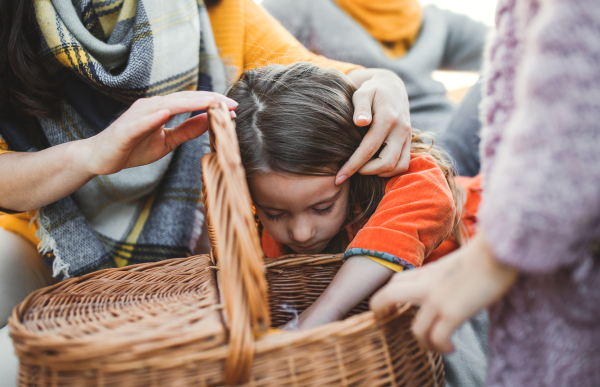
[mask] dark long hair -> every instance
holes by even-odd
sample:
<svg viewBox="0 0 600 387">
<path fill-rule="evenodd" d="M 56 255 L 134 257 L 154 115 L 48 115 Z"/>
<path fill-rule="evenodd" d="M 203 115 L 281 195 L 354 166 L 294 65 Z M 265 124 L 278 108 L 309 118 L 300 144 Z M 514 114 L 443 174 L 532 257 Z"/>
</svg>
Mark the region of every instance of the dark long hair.
<svg viewBox="0 0 600 387">
<path fill-rule="evenodd" d="M 32 116 L 52 118 L 57 116 L 60 108 L 60 99 L 57 92 L 58 84 L 46 71 L 39 56 L 41 36 L 35 15 L 33 0 L 0 0 L 0 119 L 14 112 L 19 116 Z M 205 4 L 209 7 L 218 5 L 222 0 L 205 0 Z"/>
<path fill-rule="evenodd" d="M 274 65 L 244 73 L 227 95 L 238 102 L 236 124 L 242 159 L 249 181 L 255 174 L 271 171 L 303 175 L 334 176 L 357 149 L 370 127 L 357 127 L 353 121 L 354 110 L 352 97 L 356 89 L 344 75 L 333 69 L 325 69 L 303 62 L 288 66 Z M 384 195 L 388 179 L 373 175 L 363 175 L 356 173 L 350 179 L 349 205 L 346 226 L 351 226 L 355 232 L 372 216 Z M 456 204 L 460 204 L 459 194 L 454 184 L 452 167 L 438 149 L 424 142 L 418 131 L 414 131 L 412 140 L 411 153 L 421 153 L 431 155 L 444 173 L 454 195 Z M 341 230 L 332 243 L 331 252 L 338 252 L 344 249 L 348 243 L 346 230 Z M 458 231 L 459 244 L 461 239 Z"/>
<path fill-rule="evenodd" d="M 44 117 L 53 117 L 57 114 L 60 101 L 56 91 L 57 85 L 49 76 L 45 70 L 39 57 L 39 50 L 41 36 L 35 18 L 32 0 L 1 0 L 0 5 L 0 117 L 8 115 L 11 110 L 18 115 L 24 115 Z"/>
</svg>

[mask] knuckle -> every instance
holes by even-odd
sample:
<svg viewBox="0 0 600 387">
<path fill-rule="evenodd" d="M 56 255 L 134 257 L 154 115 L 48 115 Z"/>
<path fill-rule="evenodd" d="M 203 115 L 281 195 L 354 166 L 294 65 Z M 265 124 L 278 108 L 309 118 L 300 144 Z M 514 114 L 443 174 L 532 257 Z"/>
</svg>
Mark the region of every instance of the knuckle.
<svg viewBox="0 0 600 387">
<path fill-rule="evenodd" d="M 412 129 L 411 125 L 407 124 L 403 124 L 402 126 L 401 124 L 401 130 L 407 135 L 412 133 Z"/>
<path fill-rule="evenodd" d="M 449 307 L 447 303 L 440 307 L 440 313 L 443 319 L 444 320 L 449 323 L 453 323 L 459 320 L 460 318 L 460 313 L 457 309 L 453 307 Z"/>
<path fill-rule="evenodd" d="M 398 169 L 397 170 L 398 174 L 406 172 L 409 168 L 409 163 L 407 162 L 400 165 L 398 165 Z"/>
<path fill-rule="evenodd" d="M 385 116 L 386 121 L 393 125 L 399 124 L 400 120 L 400 114 L 397 110 L 393 109 L 386 109 L 384 114 Z"/>
<path fill-rule="evenodd" d="M 367 98 L 370 93 L 367 91 L 365 87 L 362 87 L 360 88 L 354 92 L 353 96 L 353 100 L 358 100 Z"/>
<path fill-rule="evenodd" d="M 390 172 L 395 169 L 396 165 L 397 164 L 392 161 L 385 161 L 382 165 L 381 169 L 385 172 Z"/>
<path fill-rule="evenodd" d="M 364 154 L 370 158 L 371 157 L 377 152 L 378 148 L 377 148 L 372 144 L 365 144 L 364 149 Z"/>
</svg>

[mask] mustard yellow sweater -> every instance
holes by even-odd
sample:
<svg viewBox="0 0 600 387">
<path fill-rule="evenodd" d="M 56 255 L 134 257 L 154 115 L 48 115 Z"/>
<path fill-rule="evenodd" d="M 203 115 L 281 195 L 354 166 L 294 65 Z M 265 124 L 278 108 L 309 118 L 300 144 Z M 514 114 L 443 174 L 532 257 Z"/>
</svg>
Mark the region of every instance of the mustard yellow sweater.
<svg viewBox="0 0 600 387">
<path fill-rule="evenodd" d="M 330 60 L 324 57 L 313 54 L 304 47 L 277 21 L 272 17 L 259 5 L 252 0 L 223 0 L 220 4 L 209 9 L 209 14 L 216 42 L 225 65 L 238 77 L 243 71 L 272 64 L 289 64 L 299 61 L 309 61 L 322 66 L 335 68 L 345 73 L 361 67 L 356 65 Z M 35 235 L 37 228 L 35 224 L 29 224 L 36 211 L 32 211 L 28 213 L 16 214 L 8 214 L 0 212 L 0 227 L 22 236 L 36 246 L 39 242 Z M 0 154 L 8 152 L 8 147 L 0 138 Z"/>
</svg>

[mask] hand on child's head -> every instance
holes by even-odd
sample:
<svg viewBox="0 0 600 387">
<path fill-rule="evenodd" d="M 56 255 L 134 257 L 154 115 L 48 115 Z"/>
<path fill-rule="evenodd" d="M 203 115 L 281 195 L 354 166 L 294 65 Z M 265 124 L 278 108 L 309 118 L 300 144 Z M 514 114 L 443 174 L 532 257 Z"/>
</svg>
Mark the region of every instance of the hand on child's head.
<svg viewBox="0 0 600 387">
<path fill-rule="evenodd" d="M 341 230 L 347 218 L 348 208 L 349 182 L 339 185 L 335 185 L 335 176 L 309 176 L 270 172 L 255 175 L 249 182 L 253 200 L 260 220 L 268 234 L 278 242 L 287 246 L 297 253 L 317 254 L 323 251 L 333 237 Z"/>
</svg>

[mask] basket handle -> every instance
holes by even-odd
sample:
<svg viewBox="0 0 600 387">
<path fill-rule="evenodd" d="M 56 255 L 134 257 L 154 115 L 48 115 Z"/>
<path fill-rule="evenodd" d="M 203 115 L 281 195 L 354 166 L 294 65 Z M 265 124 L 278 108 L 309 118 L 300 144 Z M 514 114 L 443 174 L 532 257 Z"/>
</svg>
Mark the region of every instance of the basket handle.
<svg viewBox="0 0 600 387">
<path fill-rule="evenodd" d="M 235 128 L 226 105 L 222 101 L 208 107 L 208 121 L 212 154 L 204 155 L 202 162 L 204 200 L 212 252 L 220 268 L 221 288 L 230 323 L 229 349 L 224 374 L 224 381 L 228 384 L 236 384 L 248 382 L 254 354 L 254 339 L 265 333 L 270 326 L 270 322 L 263 255 L 258 235 L 255 231 L 254 217 L 251 208 L 251 200 L 241 159 Z"/>
</svg>

